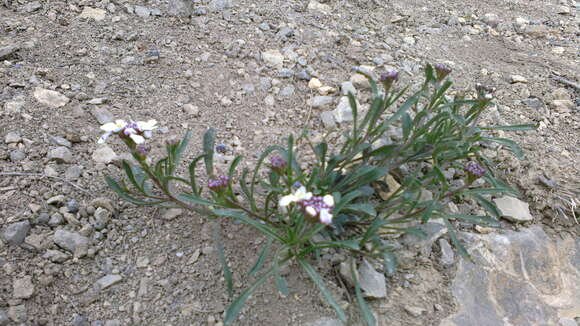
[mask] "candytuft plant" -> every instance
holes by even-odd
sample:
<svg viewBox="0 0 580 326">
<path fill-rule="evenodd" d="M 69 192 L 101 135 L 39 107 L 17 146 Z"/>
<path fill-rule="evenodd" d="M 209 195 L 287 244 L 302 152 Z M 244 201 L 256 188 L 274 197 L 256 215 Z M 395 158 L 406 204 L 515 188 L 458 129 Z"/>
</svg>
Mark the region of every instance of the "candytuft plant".
<svg viewBox="0 0 580 326">
<path fill-rule="evenodd" d="M 492 99 L 493 89 L 479 85 L 473 98 L 451 98 L 446 95 L 452 83 L 447 79 L 452 70 L 444 65 L 427 66 L 425 81 L 418 91 L 404 98 L 407 89 L 397 89 L 398 73 L 392 72 L 381 75 L 379 84 L 367 74 L 372 96 L 369 108 L 362 110 L 352 93 L 348 95 L 352 111 L 352 122 L 337 141 L 330 142 L 326 136 L 316 142 L 306 130 L 299 137 L 288 136 L 285 146 L 274 145 L 267 148 L 255 163 L 253 170 L 237 168 L 243 157 L 237 156 L 226 171 L 218 172 L 213 163 L 215 144 L 215 129 L 208 129 L 203 137 L 203 152 L 188 165 L 188 176 L 177 175 L 176 171 L 191 136 L 189 131 L 181 141 L 167 141 L 166 156 L 152 163 L 144 141 L 156 125 L 155 121 L 127 123 L 121 120 L 102 126 L 106 136 L 117 133 L 131 150 L 137 165 L 123 162 L 126 181 L 106 177 L 107 184 L 122 198 L 137 205 L 180 207 L 211 217 L 236 219 L 266 235 L 268 239 L 248 274 L 257 277 L 253 284 L 238 294 L 227 309 L 224 322 L 227 326 L 235 321 L 240 310 L 253 291 L 272 276 L 281 293 L 288 294 L 289 290 L 280 270 L 290 263 L 297 263 L 314 283 L 341 320 L 347 320 L 346 313 L 327 288 L 315 266 L 316 258 L 328 251 L 343 252 L 351 263 L 363 258 L 372 263 L 381 265 L 385 274 L 392 275 L 396 269 L 396 256 L 387 238 L 403 233 L 422 234 L 419 224 L 438 219 L 448 227 L 451 240 L 463 257 L 470 257 L 457 238 L 455 230 L 456 221 L 464 221 L 498 228 L 500 213 L 489 196 L 516 192 L 496 178 L 493 163 L 485 154 L 485 148 L 507 148 L 520 158 L 523 154 L 516 143 L 508 139 L 489 136 L 493 130 L 531 130 L 531 125 L 479 127 L 480 116 Z M 450 213 L 445 208 L 450 201 L 460 201 L 474 199 L 488 212 L 485 216 Z M 352 289 L 363 318 L 368 325 L 376 325 L 375 319 L 365 300 L 357 274 L 352 265 Z M 230 297 L 234 294 L 232 275 L 220 243 L 218 249 Z M 315 158 L 308 168 L 304 168 L 304 151 L 311 151 Z M 198 179 L 198 165 L 205 165 L 205 184 Z M 449 170 L 461 178 L 451 183 Z M 226 152 L 226 145 L 217 145 L 217 151 Z"/>
</svg>

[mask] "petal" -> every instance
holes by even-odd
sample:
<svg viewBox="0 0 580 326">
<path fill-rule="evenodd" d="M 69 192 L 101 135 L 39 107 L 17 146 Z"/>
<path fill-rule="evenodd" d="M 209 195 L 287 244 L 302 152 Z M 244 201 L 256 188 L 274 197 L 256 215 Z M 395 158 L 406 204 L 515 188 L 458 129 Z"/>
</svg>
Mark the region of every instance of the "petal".
<svg viewBox="0 0 580 326">
<path fill-rule="evenodd" d="M 143 132 L 143 136 L 146 138 L 151 138 L 152 136 L 152 132 L 149 130 L 147 130 Z"/>
<path fill-rule="evenodd" d="M 106 132 L 113 132 L 117 129 L 117 125 L 115 123 L 111 122 L 109 123 L 107 123 L 101 126 L 100 129 Z"/>
<path fill-rule="evenodd" d="M 107 132 L 105 133 L 101 136 L 97 142 L 98 144 L 102 144 L 105 143 L 106 139 L 113 133 L 111 132 Z"/>
<path fill-rule="evenodd" d="M 326 195 L 323 197 L 323 201 L 326 205 L 330 206 L 334 206 L 334 199 L 332 195 Z"/>
<path fill-rule="evenodd" d="M 142 121 L 137 122 L 138 129 L 142 131 L 153 130 L 158 127 L 156 126 L 157 122 L 158 121 L 154 120 L 150 120 L 146 122 Z"/>
<path fill-rule="evenodd" d="M 128 135 L 137 134 L 137 131 L 135 129 L 131 128 L 125 128 L 124 130 L 123 128 L 123 133 L 128 136 Z"/>
<path fill-rule="evenodd" d="M 296 201 L 296 197 L 295 196 L 291 194 L 292 195 L 288 195 L 281 198 L 279 202 L 279 206 L 284 207 L 288 206 L 291 203 Z"/>
<path fill-rule="evenodd" d="M 317 213 L 315 209 L 316 208 L 310 207 L 312 206 L 307 206 L 305 210 L 307 214 L 313 217 L 317 215 Z"/>
<path fill-rule="evenodd" d="M 140 144 L 144 143 L 145 139 L 145 138 L 139 135 L 135 134 L 131 134 L 130 137 L 136 144 Z"/>
<path fill-rule="evenodd" d="M 332 224 L 333 215 L 330 213 L 328 209 L 322 209 L 320 213 L 320 222 L 323 224 L 329 225 Z"/>
</svg>

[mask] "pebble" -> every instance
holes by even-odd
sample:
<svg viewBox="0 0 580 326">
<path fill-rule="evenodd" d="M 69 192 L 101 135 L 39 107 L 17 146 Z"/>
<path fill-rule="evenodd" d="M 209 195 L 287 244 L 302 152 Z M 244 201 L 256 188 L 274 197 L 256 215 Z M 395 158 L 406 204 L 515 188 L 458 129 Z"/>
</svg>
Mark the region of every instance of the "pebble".
<svg viewBox="0 0 580 326">
<path fill-rule="evenodd" d="M 280 52 L 279 50 L 267 50 L 269 51 L 262 52 L 262 59 L 267 65 L 275 68 L 282 69 L 283 65 L 284 57 Z"/>
<path fill-rule="evenodd" d="M 89 320 L 85 317 L 81 315 L 75 314 L 72 321 L 72 326 L 88 326 L 90 325 Z"/>
<path fill-rule="evenodd" d="M 330 96 L 315 96 L 315 97 L 311 99 L 309 104 L 314 108 L 318 109 L 322 109 L 329 106 L 333 103 L 334 103 L 334 97 Z"/>
<path fill-rule="evenodd" d="M 0 47 L 0 60 L 6 59 L 19 50 L 21 48 L 17 45 L 7 45 L 9 46 Z"/>
<path fill-rule="evenodd" d="M 171 16 L 184 17 L 188 17 L 191 15 L 193 7 L 193 2 L 189 0 L 169 0 L 168 7 L 168 14 Z"/>
<path fill-rule="evenodd" d="M 308 7 L 307 7 L 309 11 L 317 11 L 325 14 L 329 14 L 331 11 L 332 10 L 330 6 L 319 2 L 314 0 L 311 0 L 308 5 Z"/>
<path fill-rule="evenodd" d="M 114 118 L 112 114 L 107 108 L 106 106 L 95 106 L 91 108 L 91 113 L 96 120 L 101 124 L 105 124 L 106 123 L 111 122 L 115 119 Z"/>
<path fill-rule="evenodd" d="M 108 164 L 112 162 L 117 159 L 117 154 L 107 145 L 102 145 L 93 152 L 92 157 L 93 161 L 97 163 Z"/>
<path fill-rule="evenodd" d="M 317 89 L 323 86 L 321 81 L 317 78 L 313 78 L 309 81 L 308 86 L 311 89 Z"/>
<path fill-rule="evenodd" d="M 18 305 L 10 306 L 8 311 L 8 315 L 14 322 L 21 323 L 25 322 L 28 318 L 27 309 L 25 305 L 24 304 L 20 304 Z"/>
<path fill-rule="evenodd" d="M 333 112 L 334 117 L 336 122 L 338 123 L 342 123 L 346 122 L 351 121 L 353 120 L 353 116 L 352 107 L 351 109 L 349 98 L 345 96 L 344 96 L 340 99 L 339 103 Z M 360 106 L 357 102 L 357 105 L 360 109 Z"/>
<path fill-rule="evenodd" d="M 123 278 L 119 275 L 115 274 L 110 274 L 101 278 L 95 282 L 95 288 L 101 291 L 110 287 L 122 281 Z"/>
<path fill-rule="evenodd" d="M 359 278 L 361 288 L 364 292 L 364 296 L 368 298 L 385 298 L 387 295 L 386 282 L 384 274 L 377 272 L 371 264 L 364 258 L 358 270 L 360 276 L 360 280 Z"/>
<path fill-rule="evenodd" d="M 162 216 L 162 219 L 170 221 L 175 219 L 183 214 L 183 209 L 177 208 L 170 208 L 165 211 Z"/>
<path fill-rule="evenodd" d="M 405 306 L 404 309 L 408 314 L 414 317 L 419 317 L 426 311 L 424 308 L 413 306 Z"/>
<path fill-rule="evenodd" d="M 2 309 L 0 309 L 0 326 L 8 326 L 10 322 L 10 320 L 6 311 Z"/>
<path fill-rule="evenodd" d="M 296 88 L 292 85 L 288 85 L 281 89 L 279 96 L 282 98 L 288 98 L 294 95 L 295 89 Z"/>
<path fill-rule="evenodd" d="M 59 213 L 55 213 L 51 215 L 49 220 L 48 223 L 49 226 L 55 226 L 62 225 L 64 222 L 64 217 Z"/>
<path fill-rule="evenodd" d="M 65 172 L 65 179 L 69 181 L 74 181 L 81 177 L 82 171 L 82 166 L 77 165 L 73 165 L 73 166 L 68 167 Z"/>
<path fill-rule="evenodd" d="M 16 132 L 8 132 L 5 136 L 5 143 L 8 144 L 14 143 L 18 143 L 22 141 L 22 137 L 21 137 L 20 133 Z"/>
<path fill-rule="evenodd" d="M 454 252 L 451 246 L 447 240 L 445 239 L 439 239 L 439 244 L 441 251 L 441 263 L 446 266 L 452 265 L 453 264 L 455 259 Z"/>
<path fill-rule="evenodd" d="M 59 146 L 63 146 L 68 148 L 72 147 L 72 143 L 68 140 L 63 137 L 59 136 L 49 136 L 49 139 L 51 143 Z"/>
<path fill-rule="evenodd" d="M 357 91 L 352 82 L 348 81 L 341 83 L 341 94 L 344 96 L 348 95 L 349 91 L 351 93 L 355 96 L 357 95 Z"/>
<path fill-rule="evenodd" d="M 21 278 L 15 279 L 13 283 L 13 297 L 17 299 L 27 299 L 33 296 L 35 291 L 35 287 L 32 280 L 32 276 L 28 275 Z"/>
<path fill-rule="evenodd" d="M 26 155 L 24 151 L 18 149 L 10 152 L 10 160 L 13 162 L 18 162 L 24 160 L 26 157 Z"/>
<path fill-rule="evenodd" d="M 79 18 L 94 19 L 92 20 L 99 21 L 104 20 L 106 16 L 106 11 L 102 9 L 95 8 L 89 7 L 84 7 L 83 10 L 79 16 Z"/>
<path fill-rule="evenodd" d="M 331 111 L 326 111 L 322 112 L 320 117 L 325 128 L 330 129 L 334 128 L 336 127 L 336 123 L 333 112 Z"/>
<path fill-rule="evenodd" d="M 50 250 L 50 249 L 46 251 L 46 252 L 42 257 L 49 260 L 54 263 L 62 263 L 70 259 L 69 255 L 58 250 Z"/>
<path fill-rule="evenodd" d="M 511 76 L 510 77 L 510 83 L 514 84 L 515 83 L 528 83 L 528 81 L 525 77 L 518 75 L 513 75 Z"/>
<path fill-rule="evenodd" d="M 297 79 L 302 80 L 310 80 L 312 78 L 310 73 L 309 72 L 305 70 L 300 70 L 296 75 Z"/>
<path fill-rule="evenodd" d="M 142 18 L 148 18 L 151 14 L 151 9 L 141 6 L 135 6 L 134 11 L 136 15 Z"/>
<path fill-rule="evenodd" d="M 23 221 L 19 222 L 13 223 L 5 227 L 2 233 L 2 237 L 8 244 L 16 246 L 23 243 L 31 227 L 29 221 Z"/>
<path fill-rule="evenodd" d="M 33 95 L 37 101 L 51 108 L 58 108 L 63 106 L 67 104 L 70 100 L 69 98 L 62 94 L 58 92 L 41 88 L 35 88 Z"/>
<path fill-rule="evenodd" d="M 217 12 L 222 11 L 231 7 L 232 5 L 232 0 L 211 0 L 210 4 L 209 2 L 209 7 L 211 11 Z"/>
<path fill-rule="evenodd" d="M 283 69 L 278 70 L 277 78 L 290 78 L 294 76 L 295 74 L 294 70 L 290 69 L 283 68 Z"/>
<path fill-rule="evenodd" d="M 533 217 L 530 213 L 529 208 L 529 204 L 518 199 L 514 197 L 508 196 L 504 196 L 500 198 L 497 198 L 493 200 L 502 214 L 504 218 L 513 222 L 525 222 L 532 221 Z"/>
<path fill-rule="evenodd" d="M 190 115 L 195 117 L 199 116 L 199 107 L 196 106 L 192 104 L 184 104 L 182 108 L 184 112 Z"/>
<path fill-rule="evenodd" d="M 48 199 L 47 199 L 46 203 L 49 205 L 53 205 L 59 207 L 65 204 L 66 198 L 64 195 L 56 195 L 58 196 L 53 196 Z"/>
<path fill-rule="evenodd" d="M 74 161 L 72 152 L 66 147 L 64 146 L 60 146 L 50 151 L 47 156 L 50 161 L 54 161 L 58 163 L 73 163 Z"/>
<path fill-rule="evenodd" d="M 72 253 L 77 257 L 80 258 L 84 257 L 87 253 L 89 244 L 89 239 L 77 233 L 61 229 L 60 229 L 55 232 L 53 237 L 53 241 L 60 247 Z"/>
<path fill-rule="evenodd" d="M 112 213 L 107 210 L 100 207 L 98 207 L 95 212 L 94 214 L 94 218 L 95 220 L 93 224 L 94 228 L 99 231 L 103 230 L 108 224 L 111 218 L 111 214 Z"/>
</svg>

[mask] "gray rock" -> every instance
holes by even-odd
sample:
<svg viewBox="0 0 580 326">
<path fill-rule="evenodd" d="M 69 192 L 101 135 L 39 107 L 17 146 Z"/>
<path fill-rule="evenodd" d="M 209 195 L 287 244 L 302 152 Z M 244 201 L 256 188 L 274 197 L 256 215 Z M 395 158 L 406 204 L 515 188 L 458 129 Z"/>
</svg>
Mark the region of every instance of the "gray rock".
<svg viewBox="0 0 580 326">
<path fill-rule="evenodd" d="M 280 97 L 285 98 L 291 97 L 293 94 L 294 96 L 295 88 L 293 85 L 288 85 L 281 89 L 280 93 L 279 94 Z"/>
<path fill-rule="evenodd" d="M 293 77 L 295 73 L 294 70 L 290 69 L 283 68 L 283 69 L 278 70 L 278 74 L 277 77 L 280 78 L 289 78 Z"/>
<path fill-rule="evenodd" d="M 110 163 L 117 159 L 117 154 L 107 145 L 102 145 L 94 151 L 92 155 L 92 159 L 97 163 L 109 164 Z"/>
<path fill-rule="evenodd" d="M 190 17 L 193 9 L 193 2 L 190 0 L 169 0 L 168 6 L 167 9 L 168 14 L 172 16 L 183 17 Z"/>
<path fill-rule="evenodd" d="M 260 80 L 260 89 L 263 91 L 269 91 L 272 86 L 272 79 L 268 77 L 261 77 Z"/>
<path fill-rule="evenodd" d="M 16 132 L 8 132 L 5 136 L 5 143 L 8 144 L 14 143 L 18 143 L 22 141 L 22 137 L 21 137 L 20 133 Z"/>
<path fill-rule="evenodd" d="M 46 224 L 48 223 L 50 219 L 50 215 L 48 213 L 44 212 L 43 212 L 41 213 L 40 213 L 36 220 L 36 223 L 39 224 Z"/>
<path fill-rule="evenodd" d="M 334 128 L 336 127 L 336 123 L 334 115 L 332 111 L 325 111 L 321 113 L 321 119 L 323 124 L 325 128 L 330 129 Z"/>
<path fill-rule="evenodd" d="M 13 297 L 17 299 L 27 299 L 33 296 L 35 291 L 35 287 L 32 280 L 32 276 L 28 275 L 21 278 L 14 280 L 13 285 Z"/>
<path fill-rule="evenodd" d="M 224 10 L 232 7 L 232 0 L 211 0 L 209 4 L 210 11 L 211 10 L 215 12 L 223 11 Z"/>
<path fill-rule="evenodd" d="M 533 220 L 533 217 L 530 213 L 529 208 L 529 204 L 522 201 L 516 198 L 508 196 L 502 196 L 504 197 L 493 199 L 498 208 L 501 212 L 503 217 L 513 222 L 528 222 Z"/>
<path fill-rule="evenodd" d="M 47 250 L 45 254 L 42 257 L 49 260 L 54 263 L 62 263 L 70 259 L 70 256 L 67 254 L 57 250 Z"/>
<path fill-rule="evenodd" d="M 195 117 L 199 116 L 199 111 L 200 113 L 199 107 L 192 104 L 184 104 L 182 108 L 184 112 L 190 115 Z"/>
<path fill-rule="evenodd" d="M 310 73 L 307 73 L 309 72 L 305 70 L 301 70 L 296 74 L 296 78 L 300 80 L 310 80 L 312 78 Z"/>
<path fill-rule="evenodd" d="M 560 318 L 558 322 L 559 322 L 559 326 L 578 326 L 578 325 L 574 319 L 570 318 L 562 317 L 564 318 Z"/>
<path fill-rule="evenodd" d="M 81 177 L 82 171 L 82 166 L 77 165 L 73 165 L 73 166 L 68 167 L 65 172 L 65 179 L 69 181 L 74 181 Z"/>
<path fill-rule="evenodd" d="M 61 206 L 63 206 L 66 200 L 66 197 L 63 195 L 58 195 L 56 196 L 51 197 L 45 202 L 49 205 L 52 205 L 60 207 Z"/>
<path fill-rule="evenodd" d="M 10 320 L 6 311 L 1 309 L 0 310 L 0 326 L 8 326 L 10 322 Z"/>
<path fill-rule="evenodd" d="M 58 108 L 63 106 L 67 104 L 70 100 L 69 98 L 62 94 L 58 92 L 41 88 L 35 88 L 33 95 L 37 101 L 51 108 Z"/>
<path fill-rule="evenodd" d="M 359 271 L 360 279 L 359 279 L 361 288 L 364 292 L 364 296 L 368 298 L 385 298 L 387 294 L 386 283 L 385 276 L 381 273 L 377 272 L 371 264 L 364 258 L 358 270 Z"/>
<path fill-rule="evenodd" d="M 483 16 L 482 21 L 486 24 L 492 27 L 496 27 L 499 23 L 500 22 L 499 18 L 496 14 L 490 13 L 488 13 Z"/>
<path fill-rule="evenodd" d="M 66 207 L 69 213 L 73 213 L 73 214 L 78 212 L 80 208 L 78 203 L 76 200 L 72 199 L 66 203 Z"/>
<path fill-rule="evenodd" d="M 75 326 L 90 326 L 89 320 L 85 317 L 81 315 L 75 314 L 72 321 L 72 325 Z"/>
<path fill-rule="evenodd" d="M 323 109 L 327 107 L 328 107 L 334 103 L 334 97 L 330 96 L 316 96 L 310 100 L 310 105 L 314 108 L 319 109 Z"/>
<path fill-rule="evenodd" d="M 407 234 L 402 237 L 401 242 L 409 248 L 412 249 L 418 249 L 424 257 L 429 257 L 432 250 L 432 246 L 435 241 L 448 232 L 447 227 L 438 223 L 429 222 L 416 226 L 416 227 L 425 233 L 425 238 L 421 237 L 415 234 Z"/>
<path fill-rule="evenodd" d="M 19 245 L 23 243 L 31 227 L 29 221 L 22 221 L 20 222 L 12 223 L 7 226 L 2 233 L 2 237 L 8 244 L 13 245 Z"/>
<path fill-rule="evenodd" d="M 116 320 L 108 320 L 105 322 L 105 326 L 121 326 L 122 324 L 120 320 L 114 319 Z"/>
<path fill-rule="evenodd" d="M 103 230 L 108 224 L 111 218 L 111 212 L 103 208 L 99 207 L 95 210 L 94 216 L 94 220 L 95 220 L 93 224 L 94 228 L 99 231 Z"/>
<path fill-rule="evenodd" d="M 24 151 L 17 149 L 10 152 L 10 158 L 11 162 L 19 162 L 25 159 L 26 157 L 26 155 Z"/>
<path fill-rule="evenodd" d="M 162 219 L 167 220 L 173 220 L 183 214 L 183 209 L 175 208 L 170 208 L 165 211 L 162 216 Z"/>
<path fill-rule="evenodd" d="M 94 105 L 101 105 L 107 102 L 108 100 L 108 98 L 106 97 L 102 97 L 98 98 L 94 98 L 87 101 L 87 104 Z"/>
<path fill-rule="evenodd" d="M 151 14 L 151 10 L 152 9 L 141 6 L 135 6 L 134 11 L 136 15 L 142 18 L 148 18 Z"/>
<path fill-rule="evenodd" d="M 324 317 L 309 323 L 305 324 L 305 326 L 346 326 L 343 322 L 338 319 L 328 318 L 329 317 Z"/>
<path fill-rule="evenodd" d="M 284 60 L 284 56 L 281 54 L 279 50 L 269 50 L 261 53 L 262 59 L 267 65 L 278 69 L 282 69 Z"/>
<path fill-rule="evenodd" d="M 49 136 L 49 139 L 51 143 L 59 146 L 62 146 L 70 148 L 72 145 L 72 143 L 68 140 L 63 137 L 59 136 Z"/>
<path fill-rule="evenodd" d="M 58 163 L 73 163 L 74 161 L 73 154 L 67 147 L 61 146 L 50 151 L 47 156 L 50 161 L 54 161 Z"/>
<path fill-rule="evenodd" d="M 193 12 L 194 15 L 197 16 L 202 16 L 207 15 L 207 10 L 204 8 L 196 8 Z"/>
<path fill-rule="evenodd" d="M 0 60 L 3 60 L 9 57 L 15 53 L 20 49 L 20 47 L 16 45 L 7 45 L 9 46 L 0 47 Z"/>
<path fill-rule="evenodd" d="M 50 220 L 48 221 L 48 225 L 51 226 L 55 226 L 62 225 L 64 222 L 64 217 L 59 213 L 55 213 L 50 216 Z"/>
<path fill-rule="evenodd" d="M 101 278 L 95 282 L 95 288 L 101 291 L 110 287 L 122 281 L 122 277 L 120 275 L 114 274 L 110 274 Z"/>
<path fill-rule="evenodd" d="M 570 236 L 565 236 L 552 240 L 538 225 L 516 231 L 506 230 L 504 234 L 492 233 L 483 235 L 464 232 L 458 235 L 473 259 L 473 263 L 463 259 L 459 260 L 455 277 L 452 281 L 452 293 L 459 306 L 457 312 L 443 320 L 441 325 L 452 326 L 475 325 L 487 326 L 504 325 L 557 325 L 561 316 L 574 311 L 580 311 L 580 301 L 578 297 L 580 290 L 580 276 L 574 263 L 580 249 L 580 241 Z"/>
<path fill-rule="evenodd" d="M 8 311 L 8 315 L 10 319 L 17 323 L 22 323 L 28 320 L 28 316 L 26 306 L 23 304 L 19 304 L 21 305 L 10 306 Z"/>
<path fill-rule="evenodd" d="M 452 265 L 454 263 L 455 257 L 453 249 L 447 240 L 443 239 L 439 239 L 439 244 L 441 251 L 441 263 L 446 266 Z"/>
<path fill-rule="evenodd" d="M 346 96 L 342 96 L 340 100 L 338 105 L 337 106 L 333 111 L 334 118 L 337 123 L 342 123 L 352 121 L 354 120 L 352 109 L 350 104 L 350 100 Z M 360 107 L 360 106 L 357 101 L 357 107 L 361 108 Z"/>
<path fill-rule="evenodd" d="M 341 83 L 341 94 L 344 96 L 348 95 L 349 91 L 351 93 L 355 96 L 357 95 L 357 91 L 352 82 L 348 81 Z"/>
<path fill-rule="evenodd" d="M 96 120 L 101 124 L 105 124 L 106 123 L 111 122 L 115 119 L 114 118 L 112 114 L 107 108 L 106 106 L 95 106 L 91 108 L 91 113 Z"/>
<path fill-rule="evenodd" d="M 88 249 L 89 243 L 89 239 L 77 233 L 60 229 L 55 232 L 53 239 L 54 243 L 60 247 L 74 254 L 75 256 L 80 258 L 86 256 Z"/>
</svg>

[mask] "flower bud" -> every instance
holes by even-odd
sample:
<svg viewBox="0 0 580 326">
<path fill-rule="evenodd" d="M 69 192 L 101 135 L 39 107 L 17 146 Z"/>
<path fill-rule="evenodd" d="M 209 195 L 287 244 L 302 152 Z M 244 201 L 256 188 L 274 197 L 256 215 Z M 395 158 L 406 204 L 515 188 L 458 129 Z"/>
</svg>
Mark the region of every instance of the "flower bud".
<svg viewBox="0 0 580 326">
<path fill-rule="evenodd" d="M 478 99 L 483 102 L 488 102 L 492 100 L 493 98 L 493 94 L 496 90 L 494 87 L 482 85 L 482 84 L 477 83 L 475 87 L 476 90 L 478 94 Z"/>
<path fill-rule="evenodd" d="M 287 164 L 287 162 L 282 156 L 278 155 L 275 155 L 270 158 L 270 160 L 271 168 L 275 171 L 279 173 L 280 173 L 286 168 Z"/>
<path fill-rule="evenodd" d="M 227 146 L 224 144 L 218 144 L 215 149 L 217 153 L 223 154 L 226 153 L 227 149 Z"/>
<path fill-rule="evenodd" d="M 468 173 L 470 175 L 474 177 L 478 178 L 482 176 L 486 173 L 486 170 L 477 163 L 473 161 L 471 161 L 466 164 L 464 168 Z"/>
<path fill-rule="evenodd" d="M 434 69 L 435 67 L 437 81 L 441 82 L 442 81 L 451 73 L 452 69 L 449 67 L 443 64 L 435 64 Z"/>
<path fill-rule="evenodd" d="M 135 151 L 139 157 L 143 158 L 143 159 L 147 157 L 148 154 L 150 153 L 151 147 L 147 145 L 141 144 L 140 144 L 136 146 Z"/>
<path fill-rule="evenodd" d="M 223 192 L 227 187 L 229 183 L 229 177 L 225 176 L 222 175 L 215 179 L 210 179 L 209 178 L 207 183 L 209 189 L 215 192 Z"/>
<path fill-rule="evenodd" d="M 396 71 L 389 71 L 391 72 L 383 73 L 381 74 L 379 80 L 383 85 L 385 92 L 388 92 L 392 86 L 394 82 L 398 81 L 398 72 Z"/>
</svg>

